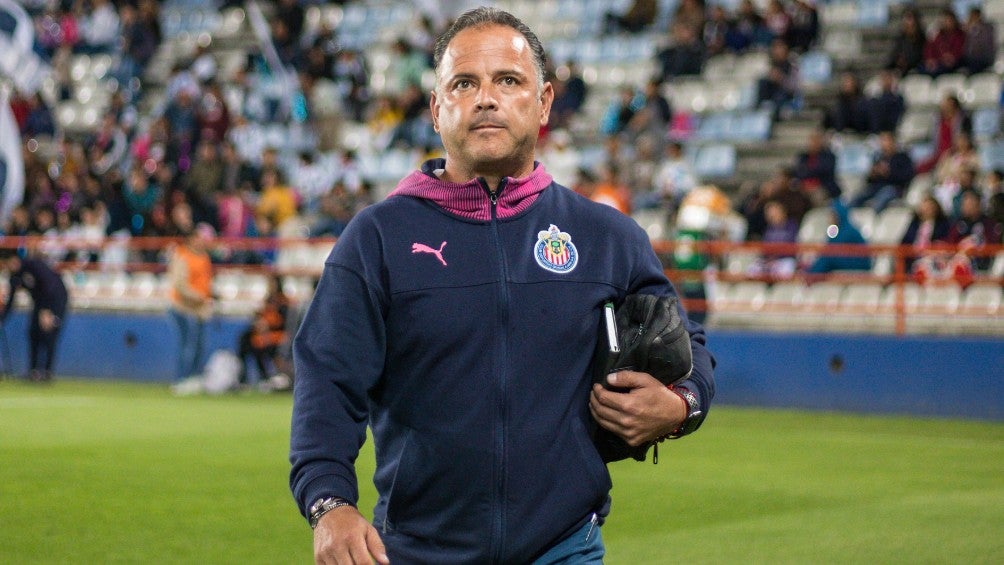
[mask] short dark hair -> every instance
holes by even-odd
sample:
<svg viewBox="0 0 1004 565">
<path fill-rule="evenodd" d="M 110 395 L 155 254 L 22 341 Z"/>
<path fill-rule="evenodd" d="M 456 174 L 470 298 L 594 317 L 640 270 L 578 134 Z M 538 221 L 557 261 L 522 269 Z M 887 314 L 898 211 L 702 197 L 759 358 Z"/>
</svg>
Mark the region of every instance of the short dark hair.
<svg viewBox="0 0 1004 565">
<path fill-rule="evenodd" d="M 438 37 L 434 47 L 433 58 L 434 68 L 438 76 L 439 69 L 442 59 L 449 44 L 456 35 L 465 29 L 495 25 L 511 28 L 523 35 L 530 47 L 534 62 L 538 72 L 538 83 L 542 83 L 546 76 L 546 55 L 542 44 L 539 39 L 529 27 L 519 19 L 506 11 L 493 7 L 482 6 L 465 12 L 453 22 L 451 26 L 442 34 Z"/>
</svg>

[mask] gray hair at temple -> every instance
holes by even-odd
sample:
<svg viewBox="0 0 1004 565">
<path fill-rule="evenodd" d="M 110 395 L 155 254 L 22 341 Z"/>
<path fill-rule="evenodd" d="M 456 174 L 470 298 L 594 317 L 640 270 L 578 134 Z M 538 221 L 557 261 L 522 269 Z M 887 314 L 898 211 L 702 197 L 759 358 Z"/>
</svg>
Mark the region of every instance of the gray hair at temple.
<svg viewBox="0 0 1004 565">
<path fill-rule="evenodd" d="M 451 26 L 437 39 L 434 48 L 434 67 L 438 79 L 441 62 L 448 45 L 457 34 L 465 29 L 496 25 L 511 28 L 524 36 L 531 50 L 537 72 L 537 80 L 538 88 L 542 88 L 545 77 L 545 61 L 546 57 L 543 46 L 539 39 L 531 29 L 519 19 L 508 12 L 492 7 L 482 6 L 465 12 L 453 22 Z"/>
</svg>

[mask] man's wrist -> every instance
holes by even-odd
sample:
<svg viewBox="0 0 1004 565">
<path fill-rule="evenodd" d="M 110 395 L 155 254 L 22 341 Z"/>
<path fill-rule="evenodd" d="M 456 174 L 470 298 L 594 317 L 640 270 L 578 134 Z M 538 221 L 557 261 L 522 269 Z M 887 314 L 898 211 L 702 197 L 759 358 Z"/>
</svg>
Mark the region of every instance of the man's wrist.
<svg viewBox="0 0 1004 565">
<path fill-rule="evenodd" d="M 320 498 L 311 505 L 308 511 L 308 521 L 312 529 L 316 527 L 320 519 L 329 512 L 337 508 L 345 506 L 355 507 L 350 501 L 344 498 L 335 496 L 325 497 Z"/>
<path fill-rule="evenodd" d="M 667 388 L 676 395 L 681 398 L 684 404 L 685 414 L 684 418 L 680 423 L 675 430 L 660 438 L 659 441 L 666 439 L 677 439 L 696 430 L 700 423 L 703 415 L 698 398 L 693 392 L 686 388 L 682 387 L 677 387 L 670 385 Z"/>
</svg>

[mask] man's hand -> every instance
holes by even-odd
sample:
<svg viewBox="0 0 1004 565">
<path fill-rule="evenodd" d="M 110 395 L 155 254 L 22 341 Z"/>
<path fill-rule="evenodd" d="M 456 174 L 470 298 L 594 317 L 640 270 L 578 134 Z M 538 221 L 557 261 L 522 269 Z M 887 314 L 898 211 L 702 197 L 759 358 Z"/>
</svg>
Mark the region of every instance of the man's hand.
<svg viewBox="0 0 1004 565">
<path fill-rule="evenodd" d="M 329 511 L 321 517 L 314 531 L 314 556 L 316 564 L 341 565 L 371 565 L 374 560 L 381 565 L 388 565 L 389 561 L 384 545 L 376 529 L 352 506 L 342 506 Z"/>
<path fill-rule="evenodd" d="M 649 374 L 631 371 L 621 371 L 607 376 L 609 385 L 629 389 L 625 392 L 616 392 L 605 389 L 601 384 L 594 384 L 590 400 L 590 410 L 595 420 L 603 427 L 618 435 L 633 447 L 645 444 L 676 430 L 687 416 L 687 406 L 683 399 Z"/>
<path fill-rule="evenodd" d="M 39 327 L 45 332 L 51 332 L 56 326 L 58 321 L 57 318 L 51 310 L 45 309 L 41 309 L 38 316 L 39 322 Z"/>
</svg>

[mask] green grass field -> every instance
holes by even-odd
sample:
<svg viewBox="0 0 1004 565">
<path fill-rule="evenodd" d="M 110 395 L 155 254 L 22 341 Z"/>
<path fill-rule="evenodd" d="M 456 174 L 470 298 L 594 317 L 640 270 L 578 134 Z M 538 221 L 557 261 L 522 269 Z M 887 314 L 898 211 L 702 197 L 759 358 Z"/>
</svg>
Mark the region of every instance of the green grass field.
<svg viewBox="0 0 1004 565">
<path fill-rule="evenodd" d="M 610 563 L 1004 563 L 1004 424 L 756 410 L 718 407 L 697 436 L 661 446 L 659 464 L 624 462 L 614 464 L 614 510 L 603 531 Z M 50 387 L 0 382 L 0 563 L 308 563 L 311 559 L 311 533 L 297 513 L 287 487 L 288 426 L 291 402 L 289 395 L 174 398 L 163 386 L 83 381 L 60 381 Z M 361 456 L 364 507 L 376 499 L 368 478 L 372 471 L 372 451 Z"/>
</svg>

